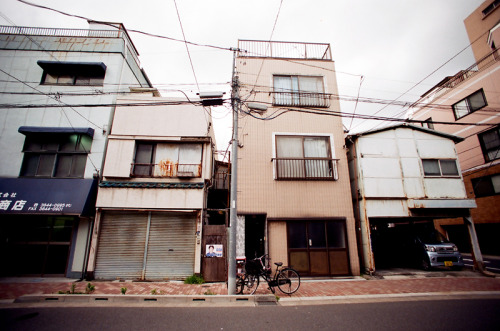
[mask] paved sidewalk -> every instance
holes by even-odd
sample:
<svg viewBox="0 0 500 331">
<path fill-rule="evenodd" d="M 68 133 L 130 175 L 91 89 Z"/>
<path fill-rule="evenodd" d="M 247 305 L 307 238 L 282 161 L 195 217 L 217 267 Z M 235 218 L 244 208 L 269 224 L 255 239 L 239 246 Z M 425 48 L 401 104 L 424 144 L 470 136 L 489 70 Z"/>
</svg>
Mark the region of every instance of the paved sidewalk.
<svg viewBox="0 0 500 331">
<path fill-rule="evenodd" d="M 374 295 L 378 296 L 403 295 L 413 295 L 433 293 L 439 294 L 454 293 L 492 293 L 500 294 L 500 278 L 493 278 L 484 276 L 476 272 L 466 271 L 457 273 L 435 273 L 400 275 L 396 274 L 372 277 L 368 276 L 324 279 L 303 278 L 299 291 L 290 296 L 283 294 L 277 290 L 276 294 L 286 301 L 295 299 L 300 300 L 307 298 L 322 298 L 364 296 Z M 121 289 L 126 287 L 126 295 L 140 295 L 144 296 L 157 295 L 164 295 L 168 296 L 181 295 L 201 296 L 208 295 L 227 295 L 226 283 L 209 283 L 198 285 L 184 284 L 178 281 L 164 282 L 131 282 L 109 281 L 92 281 L 91 284 L 95 286 L 94 295 L 121 295 Z M 60 291 L 71 291 L 73 284 L 75 292 L 85 292 L 88 281 L 74 281 L 62 278 L 57 279 L 45 278 L 18 278 L 12 279 L 0 278 L 0 302 L 8 303 L 21 296 L 28 295 L 56 294 Z M 261 282 L 256 294 L 270 294 L 266 284 Z"/>
</svg>

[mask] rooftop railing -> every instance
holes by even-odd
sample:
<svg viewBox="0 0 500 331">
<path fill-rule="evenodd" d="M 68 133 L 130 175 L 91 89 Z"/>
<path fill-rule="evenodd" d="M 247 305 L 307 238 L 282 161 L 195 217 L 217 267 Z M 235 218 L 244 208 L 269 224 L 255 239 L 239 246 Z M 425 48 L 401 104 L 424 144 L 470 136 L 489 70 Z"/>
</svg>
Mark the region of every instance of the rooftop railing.
<svg viewBox="0 0 500 331">
<path fill-rule="evenodd" d="M 80 29 L 49 28 L 35 27 L 11 26 L 0 26 L 0 34 L 14 34 L 36 36 L 53 36 L 76 37 L 95 37 L 116 38 L 121 37 L 122 29 L 104 30 Z"/>
<path fill-rule="evenodd" d="M 460 72 L 446 80 L 442 81 L 440 85 L 435 87 L 424 94 L 422 98 L 434 99 L 441 95 L 445 93 L 459 84 L 467 80 L 479 72 L 491 66 L 496 62 L 500 60 L 500 56 L 499 49 L 497 48 L 474 64 L 468 68 L 460 71 Z"/>
<path fill-rule="evenodd" d="M 33 27 L 17 26 L 0 26 L 0 34 L 8 34 L 30 36 L 66 37 L 97 38 L 123 38 L 126 44 L 130 46 L 133 58 L 139 63 L 138 57 L 138 53 L 127 32 L 123 27 L 108 30 L 94 29 L 78 29 L 56 28 Z"/>
<path fill-rule="evenodd" d="M 238 45 L 239 51 L 238 56 L 243 57 L 263 57 L 276 58 L 299 59 L 328 60 L 332 60 L 330 44 L 324 43 L 285 42 L 277 41 L 238 40 Z"/>
</svg>

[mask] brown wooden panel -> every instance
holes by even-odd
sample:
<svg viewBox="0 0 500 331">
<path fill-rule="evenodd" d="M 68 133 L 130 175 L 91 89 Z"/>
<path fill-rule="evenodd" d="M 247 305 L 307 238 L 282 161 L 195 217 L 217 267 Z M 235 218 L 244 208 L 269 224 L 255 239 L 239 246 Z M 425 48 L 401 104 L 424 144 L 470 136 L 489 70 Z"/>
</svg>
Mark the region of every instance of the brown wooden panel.
<svg viewBox="0 0 500 331">
<path fill-rule="evenodd" d="M 349 261 L 347 251 L 343 250 L 341 251 L 331 251 L 329 252 L 330 264 L 330 273 L 333 275 L 345 275 L 349 274 Z"/>
<path fill-rule="evenodd" d="M 208 282 L 225 281 L 227 277 L 227 241 L 226 233 L 227 233 L 225 225 L 204 225 L 203 229 L 202 248 L 202 274 L 205 281 Z M 210 244 L 217 245 L 223 245 L 223 257 L 206 257 L 205 246 Z"/>
<path fill-rule="evenodd" d="M 326 249 L 325 251 L 310 251 L 309 256 L 310 254 L 310 271 L 311 275 L 329 275 L 328 257 Z"/>
<path fill-rule="evenodd" d="M 290 252 L 289 256 L 290 256 L 289 266 L 293 268 L 299 272 L 299 273 L 308 274 L 309 272 L 309 259 L 308 252 L 306 251 L 299 251 L 297 252 Z"/>
</svg>

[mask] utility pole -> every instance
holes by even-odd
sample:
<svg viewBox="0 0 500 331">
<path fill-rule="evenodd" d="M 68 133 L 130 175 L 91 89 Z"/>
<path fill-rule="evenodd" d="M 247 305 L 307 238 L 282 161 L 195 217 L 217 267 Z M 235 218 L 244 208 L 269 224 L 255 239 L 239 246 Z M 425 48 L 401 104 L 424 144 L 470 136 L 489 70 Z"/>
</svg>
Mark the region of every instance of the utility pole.
<svg viewBox="0 0 500 331">
<path fill-rule="evenodd" d="M 230 219 L 228 251 L 228 295 L 234 295 L 236 291 L 236 237 L 237 215 L 237 172 L 238 150 L 238 119 L 240 103 L 239 90 L 239 81 L 238 76 L 235 75 L 235 61 L 237 49 L 233 49 L 233 63 L 232 86 L 232 90 L 231 101 L 233 113 L 233 131 L 231 143 L 232 144 L 231 153 L 231 175 L 230 198 Z"/>
</svg>

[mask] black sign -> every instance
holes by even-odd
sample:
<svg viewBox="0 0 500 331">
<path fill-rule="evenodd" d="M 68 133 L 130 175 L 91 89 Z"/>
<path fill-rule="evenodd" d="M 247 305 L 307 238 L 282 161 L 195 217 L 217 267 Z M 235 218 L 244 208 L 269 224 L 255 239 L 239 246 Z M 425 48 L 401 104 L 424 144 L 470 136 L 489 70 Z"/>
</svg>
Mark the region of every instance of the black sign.
<svg viewBox="0 0 500 331">
<path fill-rule="evenodd" d="M 97 180 L 91 179 L 47 179 L 25 178 L 0 178 L 0 214 L 55 214 L 91 216 L 94 212 L 97 186 Z"/>
</svg>

